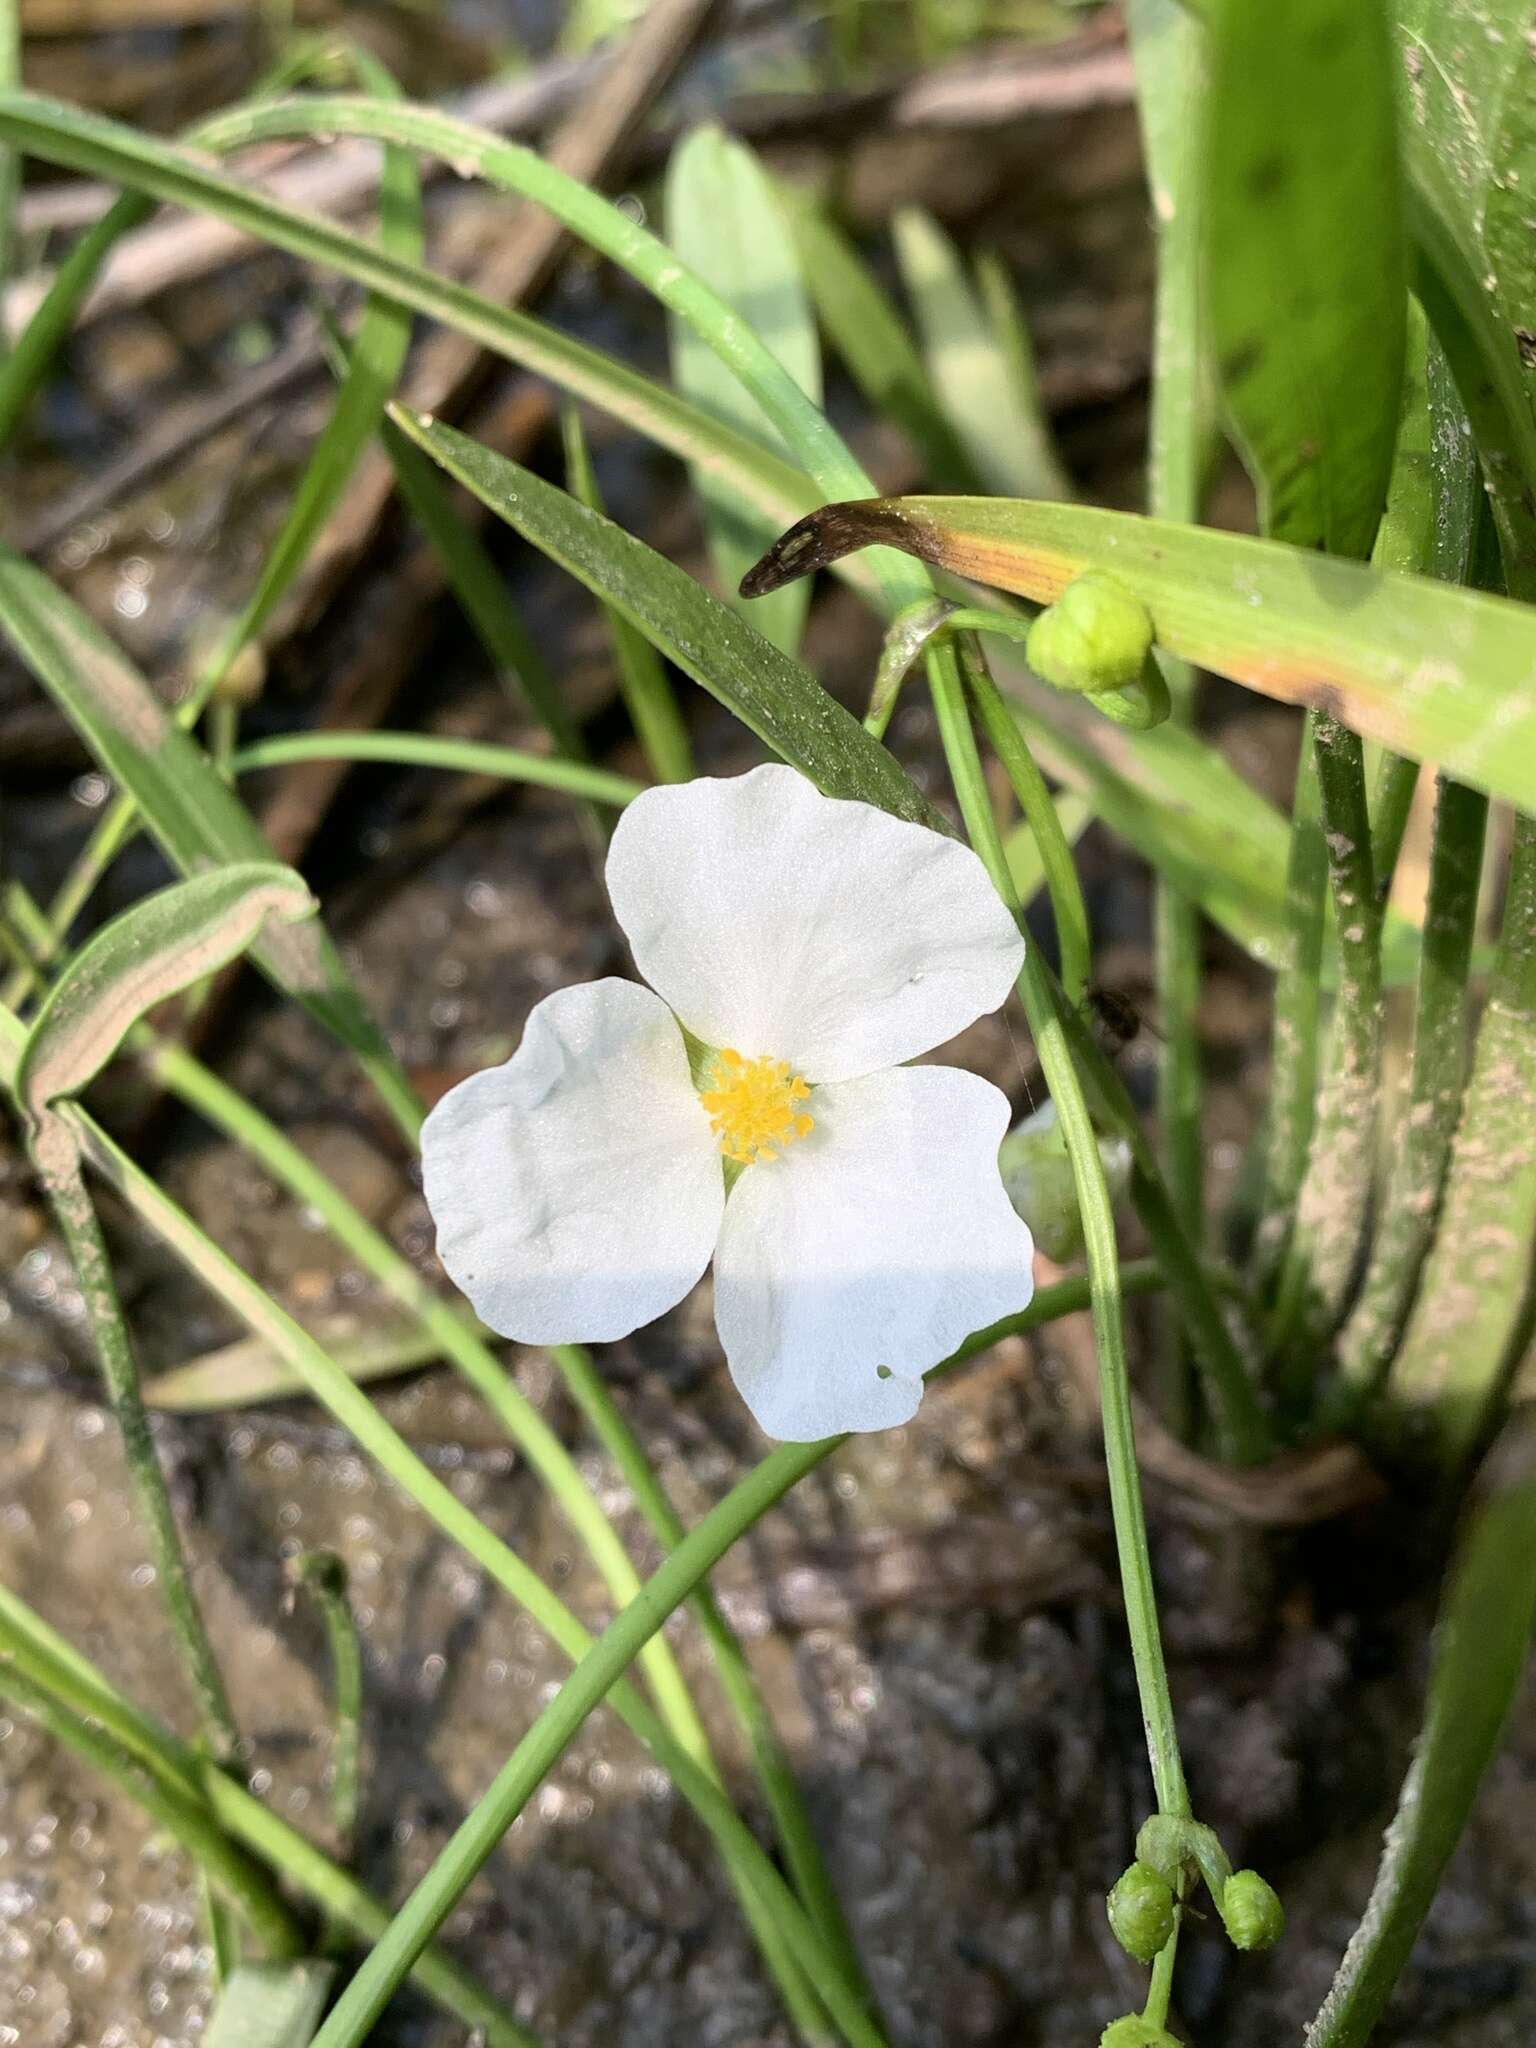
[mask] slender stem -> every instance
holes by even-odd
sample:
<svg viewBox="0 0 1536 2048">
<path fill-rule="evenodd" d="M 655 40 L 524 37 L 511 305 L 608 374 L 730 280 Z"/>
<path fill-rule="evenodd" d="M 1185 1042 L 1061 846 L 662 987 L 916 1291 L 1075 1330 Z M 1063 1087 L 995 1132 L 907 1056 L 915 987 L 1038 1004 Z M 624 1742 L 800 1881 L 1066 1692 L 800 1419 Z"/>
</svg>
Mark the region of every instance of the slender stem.
<svg viewBox="0 0 1536 2048">
<path fill-rule="evenodd" d="M 1433 1236 L 1460 1105 L 1467 1061 L 1468 973 L 1475 930 L 1488 804 L 1485 794 L 1440 777 L 1413 1033 L 1412 1069 L 1407 1103 L 1398 1123 L 1400 1135 L 1365 1279 L 1338 1346 L 1343 1411 L 1379 1388 L 1403 1328 Z"/>
<path fill-rule="evenodd" d="M 348 1600 L 346 1566 L 334 1551 L 310 1551 L 297 1556 L 290 1567 L 291 1584 L 309 1593 L 319 1609 L 331 1656 L 334 1733 L 332 1760 L 331 1809 L 338 1847 L 345 1864 L 353 1859 L 359 1803 L 362 1696 L 362 1658 L 357 1626 Z M 333 1925 L 324 1946 L 328 1953 L 339 1951 L 341 1929 Z"/>
<path fill-rule="evenodd" d="M 748 1740 L 797 1893 L 811 1919 L 839 1955 L 850 1983 L 864 1985 L 865 2004 L 873 2011 L 875 2003 L 841 1903 L 823 1859 L 798 1781 L 756 1684 L 742 1646 L 705 1581 L 692 1594 L 690 1606 L 713 1653 L 724 1692 Z M 685 1539 L 686 1529 L 588 1353 L 582 1347 L 561 1346 L 552 1354 L 578 1407 L 614 1461 L 655 1534 L 667 1548 L 674 1549 Z"/>
<path fill-rule="evenodd" d="M 1142 2017 L 1157 2028 L 1166 2028 L 1172 1991 L 1182 1913 L 1177 1912 L 1173 1933 L 1154 1959 Z"/>
<path fill-rule="evenodd" d="M 1160 1635 L 1134 1441 L 1118 1256 L 1112 1210 L 1098 1144 L 1052 990 L 1033 947 L 1028 947 L 1018 986 L 1072 1164 L 1082 1217 L 1098 1360 L 1105 1451 L 1127 1623 L 1159 1810 L 1185 1818 L 1190 1812 Z M 941 738 L 966 829 L 1004 901 L 1018 907 L 968 719 L 959 669 L 951 648 L 939 648 L 930 655 L 929 678 Z"/>
<path fill-rule="evenodd" d="M 391 732 L 323 732 L 281 735 L 247 745 L 234 755 L 232 765 L 236 775 L 298 761 L 337 759 L 439 768 L 458 772 L 491 775 L 552 789 L 621 808 L 645 787 L 634 779 L 583 763 L 529 753 L 508 747 L 441 736 Z"/>
<path fill-rule="evenodd" d="M 1527 1330 L 1532 1244 L 1536 1239 L 1536 821 L 1517 813 L 1500 942 L 1445 1184 L 1439 1224 L 1407 1327 L 1392 1364 L 1387 1389 L 1391 1425 L 1402 1430 L 1449 1475 L 1480 1439 Z"/>
<path fill-rule="evenodd" d="M 16 270 L 17 248 L 16 204 L 20 189 L 21 173 L 19 152 L 9 148 L 0 150 L 0 290 L 10 283 Z M 20 88 L 22 82 L 20 0 L 0 0 L 0 91 L 9 92 Z M 0 361 L 9 352 L 9 334 L 0 320 Z"/>
<path fill-rule="evenodd" d="M 1419 779 L 1421 763 L 1383 749 L 1378 762 L 1370 808 L 1372 869 L 1376 898 L 1384 911 L 1390 890 Z"/>
<path fill-rule="evenodd" d="M 555 1699 L 546 1707 L 393 1920 L 387 1933 L 366 1959 L 315 2038 L 314 2048 L 359 2048 L 423 1946 L 439 1928 L 527 1802 L 594 1709 L 613 1692 L 629 1664 L 731 1546 L 826 1453 L 826 1444 L 783 1445 L 733 1489 L 690 1533 L 583 1656 Z M 817 1982 L 852 2048 L 875 2048 L 883 2040 L 839 1975 L 825 1972 Z"/>
<path fill-rule="evenodd" d="M 97 1771 L 121 1786 L 187 1850 L 215 1887 L 257 1937 L 273 1960 L 285 1960 L 303 1954 L 303 1934 L 259 1871 L 210 1819 L 206 1806 L 185 1798 L 139 1768 L 134 1759 L 96 1726 L 63 1706 L 23 1668 L 21 1657 L 9 1650 L 0 1655 L 0 1692 L 11 1697 L 54 1738 L 76 1752 Z"/>
<path fill-rule="evenodd" d="M 1313 719 L 1310 713 L 1304 724 L 1295 787 L 1285 889 L 1285 953 L 1274 994 L 1264 1185 L 1254 1249 L 1256 1276 L 1262 1287 L 1277 1279 L 1292 1229 L 1297 1194 L 1304 1174 L 1313 1125 L 1318 1059 L 1319 1002 L 1328 866 L 1320 817 Z"/>
<path fill-rule="evenodd" d="M 970 693 L 990 745 L 1002 765 L 1033 834 L 1052 907 L 1060 959 L 1060 977 L 1069 1003 L 1080 1004 L 1087 994 L 1091 972 L 1091 935 L 1079 877 L 1050 791 L 1017 724 L 997 688 L 978 643 L 973 638 L 961 642 L 961 664 Z"/>
<path fill-rule="evenodd" d="M 454 1368 L 476 1389 L 545 1484 L 587 1548 L 618 1604 L 633 1598 L 641 1582 L 621 1542 L 567 1449 L 457 1310 L 436 1296 L 416 1271 L 347 1201 L 338 1188 L 268 1120 L 185 1050 L 167 1041 L 153 1041 L 147 1062 L 160 1083 L 238 1142 L 303 1203 L 317 1211 L 355 1259 L 398 1299 L 436 1339 Z M 713 1787 L 722 1783 L 704 1728 L 670 1645 L 659 1639 L 647 1646 L 643 1666 L 667 1731 Z M 813 2036 L 821 2030 L 816 2003 L 806 1996 L 801 1969 L 787 1951 L 775 1923 L 761 1914 L 758 1890 L 740 1864 L 736 1846 L 721 1846 L 768 1962 L 801 2029 Z"/>
<path fill-rule="evenodd" d="M 0 1586 L 0 1670 L 7 1658 L 74 1717 L 99 1725 L 118 1748 L 148 1767 L 160 1783 L 183 1801 L 205 1800 L 218 1826 L 315 1901 L 328 1916 L 343 1922 L 364 1939 L 377 1939 L 389 1924 L 390 1912 L 297 1831 L 267 1810 L 243 1785 L 195 1755 L 118 1692 L 103 1674 L 18 1598 Z M 459 1965 L 433 1948 L 420 1957 L 412 1980 L 467 2026 L 482 2029 L 488 2048 L 540 2048 L 534 2037 L 504 2012 Z M 122 1782 L 133 1797 L 141 1798 L 142 1777 L 135 1773 Z"/>
<path fill-rule="evenodd" d="M 1327 1070 L 1306 1172 L 1298 1193 L 1295 1229 L 1279 1291 L 1275 1318 L 1277 1347 L 1294 1347 L 1294 1392 L 1304 1399 L 1315 1392 L 1316 1347 L 1333 1333 L 1344 1311 L 1366 1241 L 1375 1164 L 1381 1064 L 1381 907 L 1375 886 L 1361 739 L 1353 732 L 1321 713 L 1314 724 L 1321 815 L 1337 929 L 1339 972 Z"/>
<path fill-rule="evenodd" d="M 179 1209 L 77 1105 L 59 1111 L 81 1141 L 92 1164 L 125 1192 L 139 1213 L 252 1330 L 282 1356 L 310 1392 L 410 1498 L 502 1588 L 514 1598 L 574 1662 L 591 1646 L 591 1634 L 513 1549 L 494 1535 L 411 1449 L 327 1353 Z M 654 1755 L 718 1841 L 728 1866 L 775 1914 L 806 1975 L 818 1982 L 837 1966 L 729 1801 L 663 1721 L 626 1685 L 615 1692 L 614 1709 Z"/>
<path fill-rule="evenodd" d="M 53 1111 L 32 1135 L 31 1152 L 66 1246 L 87 1313 L 107 1395 L 120 1430 L 124 1454 L 151 1555 L 157 1585 L 197 1698 L 203 1727 L 216 1755 L 228 1758 L 238 1744 L 238 1731 L 192 1584 L 174 1514 L 140 1392 L 137 1368 L 99 1221 L 82 1176 L 76 1142 Z"/>
</svg>

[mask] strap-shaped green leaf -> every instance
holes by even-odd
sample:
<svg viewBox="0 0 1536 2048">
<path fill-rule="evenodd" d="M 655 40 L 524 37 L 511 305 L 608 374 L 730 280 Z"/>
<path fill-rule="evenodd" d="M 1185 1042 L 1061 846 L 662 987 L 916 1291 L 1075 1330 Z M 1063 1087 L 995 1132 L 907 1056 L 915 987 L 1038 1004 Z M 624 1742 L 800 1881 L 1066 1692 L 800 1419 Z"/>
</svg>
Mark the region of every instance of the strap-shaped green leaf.
<svg viewBox="0 0 1536 2048">
<path fill-rule="evenodd" d="M 75 953 L 41 1004 L 22 1052 L 16 1086 L 27 1111 L 39 1117 L 56 1097 L 78 1095 L 114 1055 L 130 1028 L 156 1005 L 216 972 L 251 946 L 270 919 L 286 925 L 315 916 L 318 906 L 299 874 L 279 863 L 236 863 L 159 890 L 119 914 Z"/>
<path fill-rule="evenodd" d="M 1466 782 L 1536 810 L 1536 609 L 1504 599 L 1268 541 L 1094 508 L 1000 499 L 911 497 L 830 505 L 798 522 L 749 576 L 749 587 L 768 588 L 870 544 L 895 547 L 979 582 L 1046 604 L 1089 568 L 1108 569 L 1147 605 L 1159 647 L 1279 700 L 1323 709 L 1399 753 L 1440 764 Z"/>
<path fill-rule="evenodd" d="M 1300 545 L 1358 557 L 1368 554 L 1385 496 L 1399 411 L 1407 284 L 1393 67 L 1383 0 L 1289 0 L 1282 6 L 1219 0 L 1206 17 L 1208 75 L 1201 166 L 1205 296 L 1222 397 L 1262 497 L 1265 532 Z"/>
<path fill-rule="evenodd" d="M 893 758 L 807 671 L 670 562 L 627 532 L 501 455 L 444 425 L 396 406 L 391 416 L 435 460 L 495 513 L 635 625 L 666 657 L 718 699 L 781 756 L 832 796 L 860 799 L 938 830 L 950 829 Z"/>
<path fill-rule="evenodd" d="M 1362 2048 L 1380 2019 L 1470 1814 L 1486 1769 L 1496 1753 L 1508 1711 L 1526 1664 L 1536 1612 L 1536 1411 L 1519 1410 L 1487 1461 L 1441 1608 L 1424 1725 L 1385 1844 L 1374 1889 L 1324 2005 L 1306 2034 L 1307 2048 Z"/>
</svg>

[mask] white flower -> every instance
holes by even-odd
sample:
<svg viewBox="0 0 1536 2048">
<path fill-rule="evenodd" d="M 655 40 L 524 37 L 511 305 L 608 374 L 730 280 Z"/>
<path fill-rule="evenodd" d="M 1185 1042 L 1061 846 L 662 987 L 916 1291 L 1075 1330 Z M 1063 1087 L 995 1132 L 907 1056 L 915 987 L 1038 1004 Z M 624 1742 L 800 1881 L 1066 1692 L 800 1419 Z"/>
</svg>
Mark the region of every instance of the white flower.
<svg viewBox="0 0 1536 2048">
<path fill-rule="evenodd" d="M 1024 1308 L 1032 1294 L 1032 1238 L 1007 1201 L 996 1161 L 1010 1111 L 1000 1090 L 966 1071 L 902 1065 L 1003 1003 L 1022 962 L 1022 939 L 975 855 L 955 841 L 861 803 L 828 799 L 789 767 L 767 765 L 739 778 L 653 788 L 630 804 L 613 835 L 606 871 L 613 908 L 649 988 L 613 978 L 564 989 L 537 1005 L 513 1058 L 454 1087 L 433 1110 L 422 1133 L 425 1185 L 443 1264 L 488 1326 L 526 1344 L 616 1340 L 678 1303 L 714 1259 L 716 1322 L 734 1382 L 765 1432 L 795 1442 L 906 1422 L 919 1406 L 923 1374 L 976 1328 Z"/>
</svg>

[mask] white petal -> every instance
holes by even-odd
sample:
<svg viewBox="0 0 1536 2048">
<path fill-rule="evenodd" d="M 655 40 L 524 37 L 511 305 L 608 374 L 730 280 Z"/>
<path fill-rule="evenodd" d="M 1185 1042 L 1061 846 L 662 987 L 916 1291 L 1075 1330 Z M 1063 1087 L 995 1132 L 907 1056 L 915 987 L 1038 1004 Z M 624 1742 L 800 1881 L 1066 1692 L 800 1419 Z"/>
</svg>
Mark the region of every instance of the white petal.
<svg viewBox="0 0 1536 2048">
<path fill-rule="evenodd" d="M 721 1157 L 690 1079 L 685 1043 L 671 1014 L 654 994 L 630 982 L 608 979 L 557 991 L 531 1012 L 520 1047 L 506 1063 L 472 1076 L 445 1095 L 426 1120 L 422 1136 L 425 1195 L 437 1225 L 439 1258 L 484 1322 L 507 1337 L 532 1344 L 616 1340 L 676 1304 L 702 1276 L 718 1234 L 724 1198 Z"/>
<path fill-rule="evenodd" d="M 695 1035 L 710 1045 L 787 1059 L 811 1081 L 839 1081 L 899 1064 L 941 1043 L 1004 1001 L 1022 962 L 1023 941 L 974 854 L 954 840 L 859 802 L 827 799 L 793 769 L 771 764 L 732 780 L 703 779 L 646 791 L 627 808 L 614 831 L 607 864 L 609 894 L 640 971 Z"/>
<path fill-rule="evenodd" d="M 715 1303 L 718 1328 L 735 1383 L 765 1433 L 792 1442 L 908 1421 L 922 1397 L 921 1373 L 951 1353 L 971 1331 L 1025 1307 L 1033 1294 L 1032 1240 L 1002 1189 L 996 1157 L 1009 1120 L 1009 1103 L 991 1083 L 957 1069 L 922 1067 L 889 1072 L 815 1091 L 809 1102 L 817 1129 L 773 1161 L 746 1168 L 730 1195 L 715 1257 Z"/>
</svg>

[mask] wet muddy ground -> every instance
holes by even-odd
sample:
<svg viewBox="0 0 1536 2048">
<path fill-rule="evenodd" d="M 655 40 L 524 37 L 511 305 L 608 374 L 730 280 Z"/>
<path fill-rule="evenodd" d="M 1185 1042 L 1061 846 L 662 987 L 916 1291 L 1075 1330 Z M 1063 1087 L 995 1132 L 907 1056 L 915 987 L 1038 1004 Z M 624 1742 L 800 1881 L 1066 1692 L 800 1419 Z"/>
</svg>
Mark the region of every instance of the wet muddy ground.
<svg viewBox="0 0 1536 2048">
<path fill-rule="evenodd" d="M 853 1444 L 801 1485 L 718 1574 L 799 1770 L 891 2026 L 901 2048 L 1086 2044 L 1137 1996 L 1139 1974 L 1110 1942 L 1101 1904 L 1150 1801 L 1099 1461 L 1071 1362 L 1087 1333 L 1065 1324 L 1034 1343 L 1014 1339 L 932 1393 L 910 1428 Z M 1365 1899 L 1421 1695 L 1426 1622 L 1391 1504 L 1298 1537 L 1260 1537 L 1154 1485 L 1152 1525 L 1182 1732 L 1199 1811 L 1280 1886 L 1291 1932 L 1272 1956 L 1243 1959 L 1196 1925 L 1180 1969 L 1180 2020 L 1202 2048 L 1299 2041 Z M 361 1876 L 400 1898 L 564 1674 L 561 1656 L 303 1401 L 161 1425 L 204 1599 L 264 1796 L 326 1840 L 326 1650 L 313 1614 L 284 1607 L 282 1561 L 301 1548 L 333 1546 L 348 1563 L 368 1657 Z M 454 1948 L 552 2044 L 740 2048 L 789 2038 L 703 1834 L 623 1729 L 597 1715 L 448 1925 Z M 428 1089 L 511 1049 L 529 1009 L 550 988 L 622 965 L 582 830 L 567 804 L 532 793 L 460 807 L 440 777 L 371 769 L 351 777 L 308 864 L 370 1000 Z M 0 2043 L 5 2048 L 181 2048 L 197 2039 L 211 1996 L 190 1867 L 129 1806 L 19 1717 L 0 1719 Z M 13 1146 L 0 1181 L 0 1574 L 150 1709 L 186 1729 L 190 1710 L 162 1629 L 69 1273 Z M 900 197 L 947 198 L 956 223 L 1001 240 L 1022 272 L 1068 457 L 1089 494 L 1134 502 L 1148 262 L 1129 120 L 1099 115 L 1035 137 L 1023 157 L 867 148 L 845 174 L 855 214 L 877 222 Z M 244 423 L 161 485 L 64 537 L 57 565 L 167 688 L 190 630 L 246 588 L 325 397 L 319 389 Z M 1409 2048 L 1511 2048 L 1536 2034 L 1536 1690 L 1528 1690 L 1384 2037 Z M 220 1069 L 288 1129 L 398 1245 L 431 1270 L 428 1220 L 402 1154 L 332 1047 L 247 979 L 210 1049 Z M 102 1096 L 209 1232 L 307 1323 L 336 1337 L 380 1327 L 388 1313 L 322 1231 L 233 1149 L 179 1115 L 146 1123 L 130 1076 Z M 705 1293 L 602 1360 L 682 1513 L 695 1519 L 764 1449 L 722 1374 Z M 384 1411 L 457 1492 L 594 1623 L 607 1613 L 603 1591 L 559 1518 L 474 1398 L 441 1368 L 381 1389 Z M 8 672 L 0 683 L 10 799 L 6 859 L 46 893 L 106 794 L 30 684 Z M 1264 1094 L 1263 980 L 1215 941 L 1208 1013 L 1214 1181 L 1229 1188 Z M 526 729 L 441 609 L 430 609 L 390 723 L 518 741 Z M 238 1334 L 161 1250 L 108 1209 L 146 1373 L 198 1356 Z M 539 639 L 618 767 L 635 765 L 607 709 L 613 682 L 589 603 L 521 555 L 506 560 Z M 1096 831 L 1083 846 L 1104 979 L 1146 978 L 1146 880 Z M 351 586 L 357 613 L 289 642 L 251 732 L 300 724 L 385 573 L 376 550 Z M 136 404 L 185 375 L 188 328 L 143 320 L 100 331 L 80 384 L 96 406 L 115 375 Z M 697 542 L 670 465 L 607 442 L 603 477 L 615 514 L 692 566 Z M 645 1562 L 655 1552 L 542 1357 L 514 1353 L 508 1366 L 568 1439 Z M 823 596 L 807 656 L 833 687 L 857 698 L 873 669 L 872 632 L 849 599 Z M 1284 713 L 1217 697 L 1211 713 L 1244 771 L 1281 788 L 1295 740 Z M 1022 1030 L 988 1019 L 955 1049 L 1025 1106 L 1037 1084 Z M 556 309 L 658 351 L 635 303 L 578 271 Z M 744 1759 L 689 1624 L 671 1630 L 749 1812 Z M 25 517 L 85 463 L 64 422 L 19 485 Z M 376 2039 L 444 2048 L 464 2031 L 402 1998 Z M 727 769 L 752 759 L 723 713 L 691 706 L 702 762 Z M 936 786 L 932 732 L 917 701 L 898 716 L 893 743 Z M 899 481 L 901 452 L 877 433 L 865 451 Z M 219 304 L 194 303 L 195 335 L 221 333 Z M 157 871 L 137 855 L 121 886 L 136 893 Z M 1137 1312 L 1136 1355 L 1151 1356 L 1152 1314 Z"/>
</svg>

